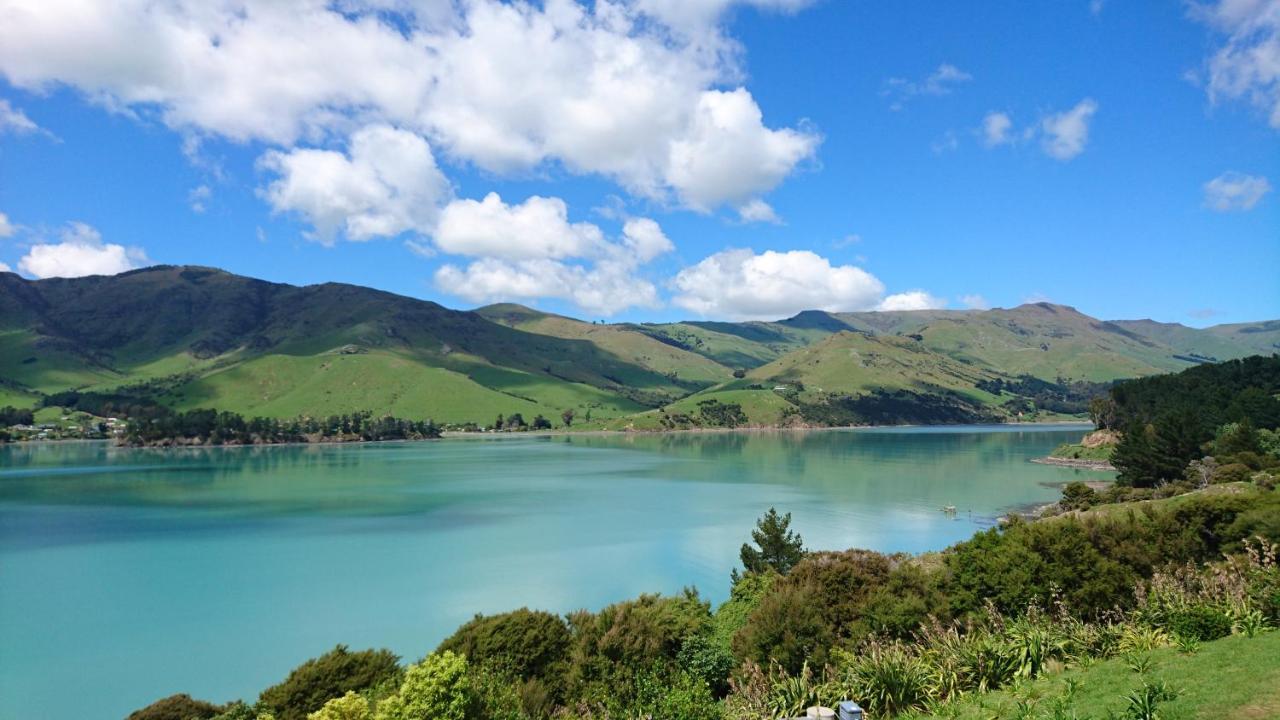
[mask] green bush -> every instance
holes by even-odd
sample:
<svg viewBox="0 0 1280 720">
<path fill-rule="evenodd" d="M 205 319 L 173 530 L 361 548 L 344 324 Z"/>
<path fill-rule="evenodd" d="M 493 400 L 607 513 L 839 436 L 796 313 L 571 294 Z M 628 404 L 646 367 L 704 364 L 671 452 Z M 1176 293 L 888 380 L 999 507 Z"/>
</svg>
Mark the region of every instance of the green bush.
<svg viewBox="0 0 1280 720">
<path fill-rule="evenodd" d="M 730 650 L 719 644 L 709 635 L 692 635 L 686 638 L 677 656 L 677 662 L 680 668 L 691 677 L 703 681 L 717 697 L 722 697 L 728 690 L 728 678 L 735 664 L 735 658 Z"/>
<path fill-rule="evenodd" d="M 1240 463 L 1231 463 L 1220 467 L 1214 472 L 1212 480 L 1214 484 L 1237 482 L 1245 482 L 1249 481 L 1254 471 L 1247 465 Z"/>
<path fill-rule="evenodd" d="M 807 661 L 819 667 L 825 663 L 828 651 L 834 643 L 835 635 L 822 610 L 825 599 L 819 590 L 813 586 L 779 582 L 761 602 L 744 627 L 734 637 L 733 650 L 736 657 L 749 659 L 766 666 L 772 661 L 791 674 L 800 673 Z"/>
<path fill-rule="evenodd" d="M 208 720 L 218 715 L 222 709 L 217 706 L 207 702 L 195 699 L 186 694 L 175 694 L 157 701 L 141 709 L 134 711 L 128 716 L 127 720 Z"/>
<path fill-rule="evenodd" d="M 307 720 L 372 720 L 372 713 L 367 699 L 350 691 L 341 697 L 332 699 L 325 703 L 321 709 L 309 715 Z"/>
<path fill-rule="evenodd" d="M 1232 617 L 1220 608 L 1207 605 L 1192 605 L 1171 611 L 1164 623 L 1164 628 L 1175 636 L 1203 641 L 1210 641 L 1230 635 L 1232 630 Z"/>
<path fill-rule="evenodd" d="M 650 594 L 611 605 L 596 613 L 582 611 L 571 614 L 568 619 L 572 635 L 569 680 L 570 685 L 580 687 L 597 682 L 606 682 L 620 675 L 628 675 L 653 666 L 672 664 L 685 639 L 691 635 L 702 634 L 710 628 L 710 605 L 699 598 L 696 591 L 686 590 L 684 594 L 672 597 Z"/>
<path fill-rule="evenodd" d="M 486 617 L 479 615 L 459 628 L 452 636 L 441 643 L 436 652 L 448 650 L 466 657 L 471 664 L 484 665 L 522 679 L 537 679 L 550 684 L 557 696 L 562 688 L 571 640 L 569 628 L 564 619 L 550 613 L 523 608 L 515 611 Z"/>
<path fill-rule="evenodd" d="M 349 691 L 360 692 L 385 684 L 398 683 L 401 673 L 397 656 L 385 649 L 350 652 L 345 645 L 338 645 L 332 651 L 304 663 L 292 671 L 284 681 L 263 691 L 258 701 L 279 720 L 305 720 L 309 714 L 318 710 L 329 700 L 343 696 Z"/>
<path fill-rule="evenodd" d="M 397 692 L 378 704 L 376 720 L 465 720 L 477 703 L 467 671 L 466 659 L 449 651 L 430 655 L 408 669 Z"/>
</svg>

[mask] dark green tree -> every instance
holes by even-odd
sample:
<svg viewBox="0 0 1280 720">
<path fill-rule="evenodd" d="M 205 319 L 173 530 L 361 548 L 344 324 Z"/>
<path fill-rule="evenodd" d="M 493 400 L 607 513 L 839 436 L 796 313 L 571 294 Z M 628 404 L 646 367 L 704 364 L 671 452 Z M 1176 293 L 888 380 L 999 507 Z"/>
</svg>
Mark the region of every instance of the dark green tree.
<svg viewBox="0 0 1280 720">
<path fill-rule="evenodd" d="M 571 407 L 562 411 L 561 416 L 564 423 L 565 427 L 570 427 L 575 416 L 575 412 Z"/>
<path fill-rule="evenodd" d="M 756 548 L 745 542 L 740 549 L 740 558 L 746 572 L 763 572 L 771 569 L 783 575 L 787 574 L 804 556 L 803 540 L 798 534 L 790 530 L 791 514 L 779 515 L 773 507 L 757 521 L 756 529 L 751 532 Z M 739 578 L 736 569 L 733 575 L 734 583 Z"/>
</svg>

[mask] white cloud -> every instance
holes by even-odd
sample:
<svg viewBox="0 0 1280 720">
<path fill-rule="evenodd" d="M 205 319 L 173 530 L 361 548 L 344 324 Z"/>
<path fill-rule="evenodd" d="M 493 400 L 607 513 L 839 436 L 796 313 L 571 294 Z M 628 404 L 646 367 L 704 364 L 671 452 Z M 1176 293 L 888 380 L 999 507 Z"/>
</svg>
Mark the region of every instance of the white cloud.
<svg viewBox="0 0 1280 720">
<path fill-rule="evenodd" d="M 886 296 L 875 309 L 882 311 L 908 311 L 944 308 L 947 304 L 947 300 L 933 296 L 922 290 L 913 290 Z"/>
<path fill-rule="evenodd" d="M 492 0 L 405 2 L 398 0 L 233 0 L 228 2 L 124 0 L 107 4 L 70 0 L 10 0 L 0 31 L 0 71 L 12 85 L 36 91 L 67 84 L 109 109 L 157 118 L 190 137 L 219 136 L 239 141 L 260 140 L 279 147 L 267 163 L 281 163 L 300 142 L 319 149 L 295 152 L 320 153 L 363 126 L 390 126 L 419 136 L 450 157 L 497 173 L 523 173 L 549 162 L 575 173 L 601 175 L 644 197 L 677 201 L 702 211 L 747 203 L 772 189 L 816 150 L 818 136 L 810 130 L 766 127 L 753 97 L 740 84 L 739 47 L 723 34 L 722 15 L 735 3 L 780 10 L 798 10 L 807 0 L 637 0 L 583 4 L 567 0 L 517 4 Z M 328 193 L 347 203 L 363 191 L 329 175 L 329 188 L 316 179 L 305 193 Z M 310 203 L 302 213 L 318 219 L 317 236 L 334 236 L 346 221 Z M 299 156 L 330 169 L 340 166 L 334 156 Z M 385 225 L 406 225 L 402 215 Z"/>
<path fill-rule="evenodd" d="M 988 113 L 982 120 L 982 135 L 984 146 L 993 147 L 1012 142 L 1013 138 L 1011 131 L 1013 126 L 1011 117 L 1007 113 L 994 111 Z"/>
<path fill-rule="evenodd" d="M 26 255 L 19 260 L 18 266 L 23 272 L 40 279 L 52 277 L 78 277 L 90 275 L 112 275 L 133 269 L 149 262 L 141 248 L 103 243 L 100 233 L 94 228 L 82 222 L 72 222 L 62 231 L 59 243 L 41 243 L 32 246 Z"/>
<path fill-rule="evenodd" d="M 1105 0 L 1090 0 L 1088 8 L 1091 15 L 1095 16 L 1099 16 L 1102 12 L 1105 6 Z"/>
<path fill-rule="evenodd" d="M 979 294 L 970 294 L 961 296 L 960 301 L 967 309 L 982 310 L 990 309 L 990 305 L 985 297 Z"/>
<path fill-rule="evenodd" d="M 1207 89 L 1211 102 L 1216 103 L 1222 99 L 1246 101 L 1264 112 L 1272 129 L 1280 129 L 1280 0 L 1220 0 L 1192 6 L 1192 15 L 1212 27 L 1224 36 L 1223 43 L 1206 62 Z"/>
<path fill-rule="evenodd" d="M 942 63 L 930 74 L 921 80 L 915 81 L 899 77 L 888 78 L 885 82 L 885 87 L 880 94 L 891 99 L 890 109 L 900 111 L 907 101 L 914 97 L 922 95 L 939 96 L 950 94 L 958 85 L 969 82 L 973 79 L 972 75 L 948 63 Z"/>
<path fill-rule="evenodd" d="M 0 98 L 0 133 L 11 132 L 18 134 L 27 134 L 39 131 L 41 128 L 33 121 L 29 119 L 21 109 L 13 107 L 8 100 Z"/>
<path fill-rule="evenodd" d="M 747 223 L 762 222 L 778 224 L 782 222 L 771 205 L 759 198 L 755 198 L 741 205 L 737 209 L 740 220 Z"/>
<path fill-rule="evenodd" d="M 674 245 L 662 230 L 657 222 L 648 218 L 631 218 L 624 223 L 622 240 L 627 256 L 632 257 L 638 263 L 646 263 L 661 255 L 674 250 Z"/>
<path fill-rule="evenodd" d="M 1267 178 L 1229 171 L 1205 183 L 1203 187 L 1205 207 L 1221 212 L 1251 210 L 1272 188 Z"/>
<path fill-rule="evenodd" d="M 627 267 L 605 262 L 590 267 L 544 259 L 512 261 L 486 257 L 462 268 L 447 264 L 438 269 L 435 276 L 436 285 L 444 291 L 476 303 L 503 300 L 533 300 L 551 298 L 567 300 L 585 311 L 608 316 L 629 307 L 655 307 L 660 305 L 657 291 L 652 283 L 634 276 Z"/>
<path fill-rule="evenodd" d="M 1067 161 L 1079 155 L 1084 151 L 1089 135 L 1089 123 L 1099 107 L 1093 99 L 1086 98 L 1069 110 L 1046 117 L 1042 120 L 1041 127 L 1043 134 L 1041 144 L 1043 149 L 1049 156 L 1062 161 Z"/>
<path fill-rule="evenodd" d="M 456 200 L 443 210 L 433 241 L 440 252 L 478 258 L 465 266 L 445 264 L 435 272 L 435 284 L 442 290 L 475 303 L 502 300 L 524 301 L 551 298 L 566 300 L 591 313 L 609 315 L 633 306 L 655 307 L 660 304 L 656 286 L 636 274 L 640 267 L 675 248 L 656 221 L 648 218 L 627 218 L 617 241 L 608 241 L 600 227 L 588 222 L 570 223 L 566 204 L 560 198 L 530 197 L 520 204 L 509 205 L 493 192 L 480 201 Z"/>
<path fill-rule="evenodd" d="M 0 272 L 12 272 L 10 266 L 3 262 L 0 262 Z"/>
<path fill-rule="evenodd" d="M 825 258 L 809 251 L 800 250 L 783 252 L 769 251 L 757 254 L 746 248 L 720 251 L 677 273 L 672 283 L 678 294 L 672 299 L 676 305 L 701 315 L 739 319 L 777 319 L 808 309 L 835 311 L 867 310 L 876 307 L 882 299 L 884 286 L 878 279 L 861 269 L 850 265 L 834 266 Z"/>
<path fill-rule="evenodd" d="M 207 185 L 203 184 L 191 189 L 188 193 L 188 203 L 193 212 L 200 213 L 204 213 L 207 209 L 207 204 L 212 195 L 212 189 Z"/>
<path fill-rule="evenodd" d="M 705 212 L 723 203 L 751 204 L 757 194 L 771 189 L 783 180 L 800 161 L 812 155 L 820 141 L 816 135 L 791 129 L 771 130 L 763 125 L 761 111 L 745 88 L 728 92 L 710 91 L 701 93 L 691 126 L 685 136 L 672 143 L 666 177 L 685 204 Z"/>
<path fill-rule="evenodd" d="M 316 229 L 310 237 L 330 245 L 340 233 L 348 239 L 359 241 L 392 236 L 411 231 L 427 235 L 434 230 L 440 204 L 451 195 L 450 185 L 438 168 L 428 144 L 419 135 L 383 125 L 371 125 L 356 131 L 351 137 L 347 153 L 311 148 L 268 152 L 260 159 L 259 166 L 279 176 L 259 192 L 276 211 L 298 213 Z"/>
<path fill-rule="evenodd" d="M 443 209 L 434 236 L 435 245 L 442 251 L 451 254 L 519 259 L 579 257 L 596 253 L 604 241 L 600 228 L 590 223 L 569 223 L 567 216 L 567 206 L 562 199 L 533 196 L 516 206 L 506 205 L 497 193 L 490 193 L 481 201 L 466 199 L 455 200 Z"/>
<path fill-rule="evenodd" d="M 10 221 L 7 214 L 0 212 L 0 238 L 5 238 L 10 237 L 15 234 L 16 228 Z"/>
</svg>

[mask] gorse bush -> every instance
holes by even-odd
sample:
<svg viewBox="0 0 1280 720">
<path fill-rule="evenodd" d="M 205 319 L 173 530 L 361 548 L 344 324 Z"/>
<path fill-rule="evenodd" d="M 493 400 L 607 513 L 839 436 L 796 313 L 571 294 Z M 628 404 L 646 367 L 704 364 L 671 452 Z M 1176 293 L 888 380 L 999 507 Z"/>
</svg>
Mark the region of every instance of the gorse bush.
<svg viewBox="0 0 1280 720">
<path fill-rule="evenodd" d="M 324 655 L 308 661 L 292 671 L 284 681 L 263 691 L 259 699 L 260 703 L 275 716 L 276 720 L 305 720 L 309 714 L 321 708 L 328 700 L 342 696 L 349 691 L 360 692 L 385 684 L 393 686 L 398 683 L 402 672 L 396 655 L 387 650 L 368 650 L 351 652 L 342 644 Z"/>
</svg>

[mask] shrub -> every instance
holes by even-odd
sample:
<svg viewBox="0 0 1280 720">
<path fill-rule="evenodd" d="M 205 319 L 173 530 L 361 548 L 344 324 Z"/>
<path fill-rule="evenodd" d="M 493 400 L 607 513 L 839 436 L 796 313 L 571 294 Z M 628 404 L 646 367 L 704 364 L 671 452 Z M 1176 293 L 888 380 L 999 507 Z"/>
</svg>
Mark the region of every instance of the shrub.
<svg viewBox="0 0 1280 720">
<path fill-rule="evenodd" d="M 731 587 L 729 599 L 716 609 L 712 619 L 712 637 L 716 643 L 727 649 L 732 650 L 733 637 L 744 626 L 763 598 L 769 593 L 779 576 L 775 571 L 761 573 L 747 573 L 739 576 Z"/>
<path fill-rule="evenodd" d="M 221 708 L 205 701 L 194 699 L 189 694 L 175 694 L 157 701 L 130 714 L 126 720 L 207 720 L 220 714 Z"/>
<path fill-rule="evenodd" d="M 789 673 L 799 673 L 808 660 L 819 666 L 826 662 L 826 655 L 834 640 L 834 633 L 823 614 L 822 605 L 825 599 L 814 586 L 791 583 L 778 583 L 774 590 L 765 597 L 742 629 L 733 639 L 733 650 L 737 657 L 749 659 L 765 665 L 775 662 Z"/>
<path fill-rule="evenodd" d="M 719 644 L 710 635 L 691 635 L 685 639 L 677 656 L 678 666 L 691 677 L 703 681 L 717 697 L 722 697 L 728 690 L 728 677 L 735 664 L 735 659 L 730 650 Z"/>
<path fill-rule="evenodd" d="M 1230 463 L 1220 467 L 1213 473 L 1212 482 L 1216 484 L 1235 482 L 1248 482 L 1254 471 L 1248 466 L 1241 463 Z"/>
<path fill-rule="evenodd" d="M 401 672 L 396 655 L 385 649 L 350 652 L 345 645 L 338 645 L 332 651 L 304 663 L 292 671 L 284 681 L 263 691 L 259 700 L 278 720 L 305 720 L 309 714 L 318 710 L 330 699 L 341 697 L 349 691 L 360 692 L 385 683 L 392 684 L 398 682 Z"/>
<path fill-rule="evenodd" d="M 1098 498 L 1097 494 L 1093 489 L 1083 482 L 1076 481 L 1067 484 L 1063 489 L 1059 505 L 1064 510 L 1082 510 L 1090 507 L 1097 502 Z"/>
<path fill-rule="evenodd" d="M 1210 641 L 1230 635 L 1232 630 L 1232 620 L 1229 614 L 1220 608 L 1208 605 L 1193 605 L 1172 611 L 1168 615 L 1163 627 L 1176 637 L 1193 639 L 1201 641 Z"/>
<path fill-rule="evenodd" d="M 372 714 L 367 700 L 362 696 L 349 691 L 342 697 L 332 699 L 325 703 L 321 709 L 309 715 L 307 720 L 372 720 Z"/>
<path fill-rule="evenodd" d="M 376 720 L 465 720 L 476 701 L 469 679 L 466 659 L 449 651 L 430 655 L 408 669 L 397 692 L 379 703 Z"/>
<path fill-rule="evenodd" d="M 546 612 L 523 609 L 487 617 L 479 615 L 459 628 L 452 636 L 441 643 L 436 652 L 448 650 L 466 657 L 471 664 L 484 665 L 521 679 L 538 679 L 553 684 L 556 695 L 560 692 L 571 640 L 569 627 L 561 617 Z"/>
<path fill-rule="evenodd" d="M 671 597 L 649 594 L 611 605 L 594 614 L 582 610 L 569 616 L 572 638 L 569 684 L 575 685 L 608 680 L 619 674 L 626 675 L 660 664 L 672 664 L 685 638 L 705 632 L 710 624 L 709 604 L 701 600 L 694 590 L 686 590 L 683 595 Z"/>
</svg>

